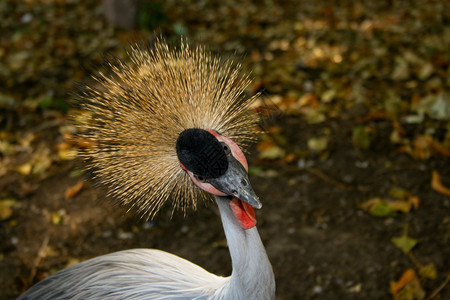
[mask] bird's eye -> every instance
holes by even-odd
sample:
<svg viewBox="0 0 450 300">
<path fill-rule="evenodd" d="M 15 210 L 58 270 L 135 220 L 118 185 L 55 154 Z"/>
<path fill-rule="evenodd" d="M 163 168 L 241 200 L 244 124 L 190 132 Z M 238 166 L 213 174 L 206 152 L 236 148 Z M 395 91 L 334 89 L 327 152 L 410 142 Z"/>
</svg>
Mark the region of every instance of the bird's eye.
<svg viewBox="0 0 450 300">
<path fill-rule="evenodd" d="M 230 148 L 226 143 L 222 142 L 221 143 L 223 148 L 226 154 L 227 155 L 231 154 L 231 150 Z"/>
<path fill-rule="evenodd" d="M 207 181 L 204 177 L 195 175 L 195 177 L 198 181 L 203 183 L 207 182 Z"/>
</svg>

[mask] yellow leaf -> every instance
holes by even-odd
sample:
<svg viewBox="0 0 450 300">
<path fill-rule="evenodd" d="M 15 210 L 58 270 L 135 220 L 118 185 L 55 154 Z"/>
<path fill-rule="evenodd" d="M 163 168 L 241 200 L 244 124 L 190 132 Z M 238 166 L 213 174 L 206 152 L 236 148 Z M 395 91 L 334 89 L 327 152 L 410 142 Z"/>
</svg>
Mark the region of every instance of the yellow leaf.
<svg viewBox="0 0 450 300">
<path fill-rule="evenodd" d="M 260 152 L 259 154 L 259 158 L 264 159 L 269 159 L 273 160 L 278 159 L 284 157 L 285 153 L 285 151 L 281 148 L 277 146 L 276 146 L 269 148 Z"/>
<path fill-rule="evenodd" d="M 327 149 L 328 143 L 328 139 L 325 137 L 318 137 L 316 138 L 312 138 L 308 139 L 307 144 L 309 149 L 319 153 L 322 152 Z"/>
<path fill-rule="evenodd" d="M 391 187 L 389 190 L 389 195 L 390 195 L 395 198 L 402 199 L 404 199 L 408 197 L 408 196 L 412 194 L 408 191 L 399 187 L 395 186 L 391 186 Z"/>
<path fill-rule="evenodd" d="M 313 95 L 315 94 L 308 93 L 304 95 L 298 100 L 298 102 L 301 107 L 305 107 L 306 106 L 314 108 L 318 107 L 320 103 L 319 103 L 318 99 Z"/>
<path fill-rule="evenodd" d="M 32 169 L 32 164 L 30 163 L 26 163 L 21 165 L 15 168 L 20 174 L 25 175 L 29 175 L 31 173 Z"/>
<path fill-rule="evenodd" d="M 420 198 L 416 196 L 409 196 L 408 198 L 408 202 L 410 202 L 415 210 L 417 210 L 419 207 L 420 202 Z"/>
<path fill-rule="evenodd" d="M 419 203 L 419 198 L 415 196 L 411 196 L 405 200 L 386 200 L 376 197 L 370 199 L 360 204 L 360 208 L 367 211 L 372 215 L 378 217 L 392 217 L 396 215 L 396 212 L 401 212 L 406 213 L 410 211 L 412 207 L 417 210 Z"/>
<path fill-rule="evenodd" d="M 328 103 L 332 101 L 335 97 L 337 93 L 336 89 L 330 89 L 321 94 L 321 98 L 324 103 Z"/>
<path fill-rule="evenodd" d="M 0 201 L 0 220 L 2 221 L 8 219 L 12 216 L 13 211 L 11 207 L 14 205 L 7 199 Z"/>
<path fill-rule="evenodd" d="M 423 277 L 428 278 L 433 280 L 436 279 L 437 275 L 437 273 L 435 265 L 432 263 L 430 263 L 426 265 L 421 267 L 419 270 L 419 274 Z"/>
<path fill-rule="evenodd" d="M 406 254 L 413 248 L 415 247 L 418 242 L 416 239 L 409 237 L 407 233 L 407 229 L 408 227 L 406 225 L 403 235 L 399 237 L 395 237 L 391 239 L 391 242 L 398 248 L 403 252 Z"/>
<path fill-rule="evenodd" d="M 308 123 L 309 124 L 317 124 L 325 121 L 326 119 L 326 115 L 318 109 L 305 109 L 303 112 Z"/>
<path fill-rule="evenodd" d="M 58 212 L 54 212 L 52 215 L 52 222 L 54 225 L 58 225 L 61 224 L 62 220 L 62 215 Z"/>
<path fill-rule="evenodd" d="M 433 170 L 432 172 L 432 176 L 431 185 L 432 189 L 436 191 L 437 192 L 450 197 L 450 189 L 446 187 L 443 185 L 439 174 L 437 171 Z"/>
<path fill-rule="evenodd" d="M 389 201 L 388 204 L 392 209 L 406 213 L 410 211 L 412 206 L 411 202 L 407 201 L 399 200 L 395 200 L 397 201 Z"/>
<path fill-rule="evenodd" d="M 80 180 L 74 185 L 67 188 L 65 192 L 65 199 L 73 198 L 75 196 L 80 192 L 84 185 L 83 181 Z"/>
<path fill-rule="evenodd" d="M 65 268 L 67 268 L 77 264 L 80 263 L 80 260 L 76 258 L 69 258 L 68 262 L 66 264 Z"/>
</svg>

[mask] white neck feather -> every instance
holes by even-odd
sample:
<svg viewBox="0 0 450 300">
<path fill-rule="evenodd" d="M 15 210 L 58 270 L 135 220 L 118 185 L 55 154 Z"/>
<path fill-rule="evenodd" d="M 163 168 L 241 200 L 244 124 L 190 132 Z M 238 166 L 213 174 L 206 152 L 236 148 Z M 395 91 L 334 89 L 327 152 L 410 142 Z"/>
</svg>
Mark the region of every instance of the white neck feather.
<svg viewBox="0 0 450 300">
<path fill-rule="evenodd" d="M 218 299 L 274 299 L 275 295 L 275 281 L 273 271 L 265 250 L 256 227 L 245 230 L 241 227 L 231 209 L 229 199 L 216 196 L 216 201 L 219 208 L 224 229 L 232 261 L 233 270 L 230 279 L 222 289 L 218 290 L 214 297 Z"/>
</svg>

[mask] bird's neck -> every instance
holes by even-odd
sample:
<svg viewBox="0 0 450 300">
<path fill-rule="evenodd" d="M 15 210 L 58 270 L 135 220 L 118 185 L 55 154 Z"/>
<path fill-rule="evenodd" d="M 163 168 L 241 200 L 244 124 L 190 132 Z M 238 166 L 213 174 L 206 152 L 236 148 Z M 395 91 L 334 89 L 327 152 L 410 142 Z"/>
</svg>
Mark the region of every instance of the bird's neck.
<svg viewBox="0 0 450 300">
<path fill-rule="evenodd" d="M 216 201 L 219 208 L 222 221 L 232 261 L 233 271 L 227 286 L 220 292 L 227 295 L 227 299 L 273 299 L 275 291 L 275 283 L 273 270 L 256 227 L 251 228 L 246 230 L 241 227 L 230 207 L 230 201 L 226 198 L 216 196 Z"/>
</svg>

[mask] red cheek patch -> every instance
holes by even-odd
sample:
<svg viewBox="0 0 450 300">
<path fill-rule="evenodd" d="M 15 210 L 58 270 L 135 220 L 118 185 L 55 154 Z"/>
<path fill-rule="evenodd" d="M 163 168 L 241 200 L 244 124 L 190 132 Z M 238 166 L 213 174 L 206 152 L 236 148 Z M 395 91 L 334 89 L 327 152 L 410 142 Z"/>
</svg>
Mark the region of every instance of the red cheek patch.
<svg viewBox="0 0 450 300">
<path fill-rule="evenodd" d="M 206 182 L 201 182 L 197 180 L 192 172 L 187 170 L 180 162 L 180 164 L 184 171 L 185 170 L 191 179 L 194 183 L 195 184 L 203 190 L 211 194 L 219 196 L 228 196 L 228 195 L 218 190 L 210 184 Z"/>
<path fill-rule="evenodd" d="M 237 198 L 234 198 L 230 201 L 230 205 L 232 210 L 235 215 L 236 218 L 240 224 L 243 229 L 249 229 L 255 226 L 257 222 L 256 219 L 254 209 L 252 206 L 247 203 L 242 201 Z"/>
</svg>

